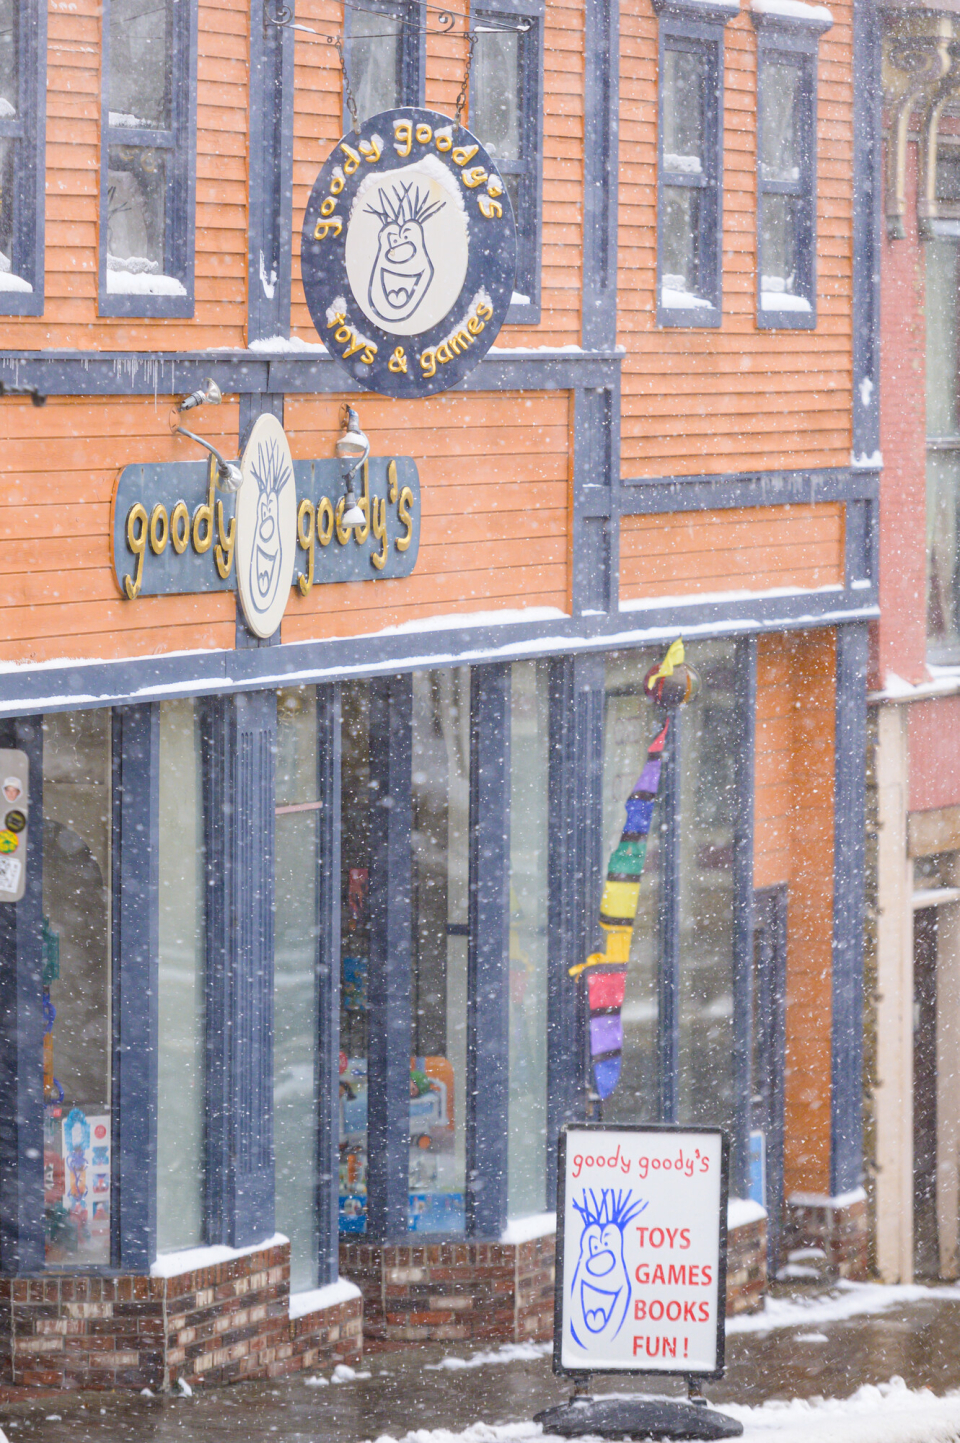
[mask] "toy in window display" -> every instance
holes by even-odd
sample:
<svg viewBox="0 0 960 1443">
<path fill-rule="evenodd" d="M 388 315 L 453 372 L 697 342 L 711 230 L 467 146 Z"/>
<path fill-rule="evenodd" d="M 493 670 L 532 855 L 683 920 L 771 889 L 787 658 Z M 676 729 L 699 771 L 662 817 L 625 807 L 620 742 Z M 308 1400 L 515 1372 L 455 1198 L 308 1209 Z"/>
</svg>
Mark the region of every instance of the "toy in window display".
<svg viewBox="0 0 960 1443">
<path fill-rule="evenodd" d="M 601 1103 L 612 1095 L 619 1080 L 622 1062 L 623 1032 L 622 1014 L 627 969 L 653 812 L 659 793 L 665 745 L 671 722 L 669 715 L 649 746 L 643 769 L 625 804 L 626 816 L 621 838 L 610 857 L 600 907 L 599 924 L 604 940 L 604 951 L 590 954 L 585 962 L 568 969 L 572 978 L 586 974 L 590 1045 L 596 1093 Z M 670 646 L 660 663 L 650 668 L 643 680 L 644 693 L 656 704 L 669 711 L 687 704 L 700 693 L 700 676 L 686 663 L 682 638 Z"/>
</svg>

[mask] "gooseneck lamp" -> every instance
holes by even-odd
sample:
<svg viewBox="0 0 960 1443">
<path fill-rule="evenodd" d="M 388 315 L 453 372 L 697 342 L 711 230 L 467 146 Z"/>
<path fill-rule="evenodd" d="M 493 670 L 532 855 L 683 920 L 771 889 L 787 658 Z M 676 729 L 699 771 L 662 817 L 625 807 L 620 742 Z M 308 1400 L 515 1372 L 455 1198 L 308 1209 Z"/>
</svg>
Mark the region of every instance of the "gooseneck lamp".
<svg viewBox="0 0 960 1443">
<path fill-rule="evenodd" d="M 216 486 L 223 492 L 233 494 L 240 489 L 243 479 L 239 464 L 227 461 L 217 448 L 203 438 L 176 423 L 178 414 L 205 404 L 219 405 L 222 400 L 221 390 L 213 378 L 206 378 L 199 388 L 180 401 L 170 419 L 172 433 L 185 436 L 197 443 L 213 457 L 217 464 Z"/>
<path fill-rule="evenodd" d="M 353 485 L 353 477 L 370 454 L 370 442 L 360 427 L 358 415 L 354 408 L 345 406 L 346 416 L 341 422 L 343 429 L 336 443 L 335 454 L 343 464 L 343 474 L 345 489 L 345 508 L 341 523 L 344 527 L 351 526 L 363 526 L 366 522 L 366 517 L 356 501 Z"/>
</svg>

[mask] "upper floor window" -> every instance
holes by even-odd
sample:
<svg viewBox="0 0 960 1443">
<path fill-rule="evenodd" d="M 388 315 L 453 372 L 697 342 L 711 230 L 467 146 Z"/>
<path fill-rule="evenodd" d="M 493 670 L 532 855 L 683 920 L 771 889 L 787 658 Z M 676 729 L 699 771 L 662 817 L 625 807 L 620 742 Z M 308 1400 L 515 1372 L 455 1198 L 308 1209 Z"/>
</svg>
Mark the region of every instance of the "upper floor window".
<svg viewBox="0 0 960 1443">
<path fill-rule="evenodd" d="M 0 314 L 42 314 L 43 306 L 44 169 L 46 22 L 46 5 L 36 0 L 0 0 Z"/>
<path fill-rule="evenodd" d="M 718 327 L 721 319 L 721 208 L 723 101 L 723 26 L 736 10 L 729 5 L 660 0 L 659 95 L 657 321 L 662 326 Z"/>
<path fill-rule="evenodd" d="M 196 0 L 103 0 L 103 67 L 101 189 L 100 314 L 186 317 L 194 313 L 195 73 Z"/>
<path fill-rule="evenodd" d="M 960 659 L 960 409 L 958 385 L 960 366 L 960 242 L 957 237 L 937 236 L 925 243 L 926 399 L 927 457 L 926 474 L 927 518 L 927 644 L 929 657 L 933 662 L 954 663 Z"/>
<path fill-rule="evenodd" d="M 469 128 L 485 146 L 501 173 L 512 204 L 517 227 L 518 251 L 515 290 L 507 321 L 534 324 L 540 320 L 542 193 L 542 6 L 535 0 L 514 1 L 506 8 L 490 9 L 473 7 L 474 48 L 471 66 Z"/>
<path fill-rule="evenodd" d="M 423 101 L 424 41 L 420 5 L 410 0 L 363 0 L 363 9 L 348 5 L 344 9 L 347 68 L 360 123 L 380 112 L 404 106 L 420 106 Z M 343 122 L 345 131 L 352 126 L 345 93 Z"/>
</svg>

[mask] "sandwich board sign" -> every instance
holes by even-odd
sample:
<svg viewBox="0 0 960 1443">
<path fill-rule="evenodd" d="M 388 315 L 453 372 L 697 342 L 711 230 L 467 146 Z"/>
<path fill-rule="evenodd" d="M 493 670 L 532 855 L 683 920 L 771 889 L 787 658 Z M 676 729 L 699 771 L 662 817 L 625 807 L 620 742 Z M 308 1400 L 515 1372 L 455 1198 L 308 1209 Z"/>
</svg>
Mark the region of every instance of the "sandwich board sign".
<svg viewBox="0 0 960 1443">
<path fill-rule="evenodd" d="M 720 1129 L 583 1124 L 564 1127 L 559 1140 L 558 1245 L 555 1303 L 554 1371 L 561 1374 L 618 1373 L 673 1374 L 714 1379 L 723 1374 L 728 1170 L 728 1141 Z"/>
</svg>

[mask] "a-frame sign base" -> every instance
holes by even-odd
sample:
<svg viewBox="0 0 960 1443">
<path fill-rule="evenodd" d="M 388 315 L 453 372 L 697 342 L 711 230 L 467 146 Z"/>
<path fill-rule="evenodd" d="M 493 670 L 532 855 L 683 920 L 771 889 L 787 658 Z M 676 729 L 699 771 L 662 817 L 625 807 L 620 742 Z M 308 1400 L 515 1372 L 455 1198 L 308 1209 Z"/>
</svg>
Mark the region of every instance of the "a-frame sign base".
<svg viewBox="0 0 960 1443">
<path fill-rule="evenodd" d="M 588 1436 L 615 1439 L 717 1440 L 742 1436 L 742 1424 L 731 1417 L 699 1404 L 663 1399 L 637 1398 L 592 1398 L 580 1396 L 566 1404 L 549 1408 L 535 1415 L 534 1421 L 542 1425 L 544 1433 L 569 1438 Z"/>
</svg>

